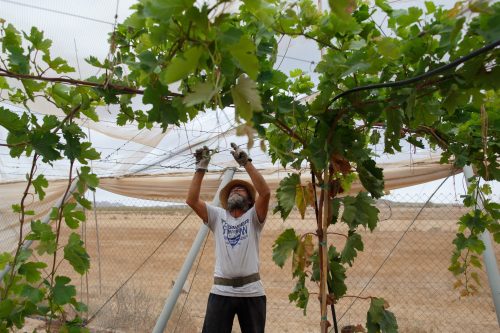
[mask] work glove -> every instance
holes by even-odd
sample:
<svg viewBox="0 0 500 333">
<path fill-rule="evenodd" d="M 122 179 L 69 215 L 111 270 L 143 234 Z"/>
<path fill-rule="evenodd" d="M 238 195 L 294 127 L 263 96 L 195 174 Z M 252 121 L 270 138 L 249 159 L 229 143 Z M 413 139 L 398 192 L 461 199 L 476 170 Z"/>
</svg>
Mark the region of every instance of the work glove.
<svg viewBox="0 0 500 333">
<path fill-rule="evenodd" d="M 249 158 L 248 154 L 240 148 L 235 143 L 231 143 L 231 147 L 235 150 L 233 151 L 231 151 L 231 153 L 238 164 L 243 167 L 250 161 L 251 163 L 252 159 L 250 158 Z"/>
<path fill-rule="evenodd" d="M 200 170 L 204 170 L 205 172 L 208 168 L 208 165 L 210 161 L 211 156 L 210 155 L 210 151 L 208 147 L 207 146 L 203 146 L 203 148 L 200 148 L 196 150 L 194 154 L 196 161 L 196 171 Z"/>
</svg>

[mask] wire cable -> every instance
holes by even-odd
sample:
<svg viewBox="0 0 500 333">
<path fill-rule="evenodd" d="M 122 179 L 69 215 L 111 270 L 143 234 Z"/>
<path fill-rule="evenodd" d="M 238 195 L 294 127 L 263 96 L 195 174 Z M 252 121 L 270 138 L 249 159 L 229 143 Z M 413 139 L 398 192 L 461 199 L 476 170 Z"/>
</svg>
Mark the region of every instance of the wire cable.
<svg viewBox="0 0 500 333">
<path fill-rule="evenodd" d="M 101 306 L 84 324 L 83 327 L 87 326 L 100 312 L 111 300 L 135 275 L 163 245 L 171 236 L 187 219 L 193 212 L 192 209 L 184 218 L 162 241 L 153 251 L 134 271 L 106 301 Z"/>
<path fill-rule="evenodd" d="M 287 59 L 298 61 L 314 65 L 316 62 L 312 60 L 308 60 L 295 57 L 289 56 L 286 55 L 286 52 L 285 55 L 281 55 L 277 55 L 277 57 L 281 57 Z"/>
<path fill-rule="evenodd" d="M 282 57 L 281 61 L 276 69 L 276 70 L 280 70 L 279 69 L 281 66 L 284 60 L 285 59 L 290 46 L 292 38 L 290 36 L 289 39 L 284 55 Z"/>
<path fill-rule="evenodd" d="M 438 74 L 455 67 L 475 57 L 495 48 L 500 45 L 500 39 L 472 52 L 467 55 L 457 59 L 445 65 L 436 68 L 423 74 L 407 79 L 399 81 L 373 84 L 357 87 L 347 90 L 335 96 L 330 103 L 331 104 L 340 98 L 359 91 L 369 90 L 376 89 L 392 87 L 400 87 L 414 83 L 420 81 L 424 79 Z"/>
<path fill-rule="evenodd" d="M 10 0 L 0 0 L 0 2 L 2 2 L 20 6 L 44 11 L 63 15 L 77 18 L 95 22 L 109 25 L 113 25 L 113 22 L 110 22 L 85 16 L 80 15 L 62 11 L 42 7 L 19 2 Z"/>
</svg>

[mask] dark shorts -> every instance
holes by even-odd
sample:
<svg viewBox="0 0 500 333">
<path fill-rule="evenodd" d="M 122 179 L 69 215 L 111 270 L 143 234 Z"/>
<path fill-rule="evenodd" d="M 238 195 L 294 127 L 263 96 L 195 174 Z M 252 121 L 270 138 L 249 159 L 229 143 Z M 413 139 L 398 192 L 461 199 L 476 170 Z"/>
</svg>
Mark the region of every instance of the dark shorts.
<svg viewBox="0 0 500 333">
<path fill-rule="evenodd" d="M 265 329 L 266 311 L 266 296 L 252 297 L 235 297 L 223 296 L 210 293 L 208 300 L 206 313 L 202 333 L 231 333 L 235 315 L 237 315 L 242 333 L 264 333 Z"/>
</svg>

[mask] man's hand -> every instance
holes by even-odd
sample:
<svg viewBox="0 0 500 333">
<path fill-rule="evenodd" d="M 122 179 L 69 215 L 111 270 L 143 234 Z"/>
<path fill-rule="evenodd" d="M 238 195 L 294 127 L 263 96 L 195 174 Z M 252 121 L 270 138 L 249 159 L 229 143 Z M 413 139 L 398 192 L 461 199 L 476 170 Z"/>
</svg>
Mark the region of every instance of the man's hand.
<svg viewBox="0 0 500 333">
<path fill-rule="evenodd" d="M 252 161 L 252 159 L 248 157 L 248 154 L 240 148 L 235 143 L 231 143 L 231 147 L 235 150 L 233 151 L 231 151 L 231 153 L 238 164 L 243 167 L 247 164 L 247 162 Z"/>
<path fill-rule="evenodd" d="M 208 169 L 208 165 L 210 161 L 211 156 L 210 155 L 210 151 L 208 147 L 207 146 L 203 146 L 203 148 L 200 148 L 196 150 L 194 154 L 196 161 L 196 170 L 202 170 L 206 171 Z"/>
</svg>

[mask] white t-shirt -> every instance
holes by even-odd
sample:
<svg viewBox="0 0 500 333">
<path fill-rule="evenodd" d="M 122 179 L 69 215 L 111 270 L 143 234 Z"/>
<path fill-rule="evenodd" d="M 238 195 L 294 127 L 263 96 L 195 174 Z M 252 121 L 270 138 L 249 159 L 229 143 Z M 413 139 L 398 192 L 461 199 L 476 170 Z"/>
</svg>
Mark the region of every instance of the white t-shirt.
<svg viewBox="0 0 500 333">
<path fill-rule="evenodd" d="M 207 204 L 208 219 L 207 224 L 210 230 L 214 233 L 215 243 L 215 254 L 216 260 L 214 273 L 215 277 L 230 278 L 244 277 L 259 272 L 259 241 L 261 231 L 264 225 L 264 220 L 260 224 L 254 206 L 242 215 L 236 219 L 225 209 Z M 237 287 L 218 285 L 213 285 L 211 292 L 212 293 L 224 296 L 250 297 L 266 295 L 261 280 Z"/>
</svg>

